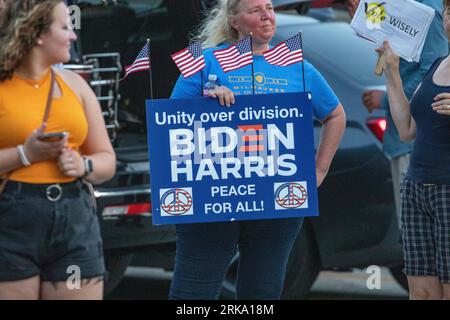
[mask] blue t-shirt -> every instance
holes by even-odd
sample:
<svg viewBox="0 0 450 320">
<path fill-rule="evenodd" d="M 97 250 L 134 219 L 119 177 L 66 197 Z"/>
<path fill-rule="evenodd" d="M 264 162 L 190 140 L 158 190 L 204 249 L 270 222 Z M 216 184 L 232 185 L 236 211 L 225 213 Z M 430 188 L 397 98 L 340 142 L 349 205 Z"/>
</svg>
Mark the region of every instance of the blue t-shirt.
<svg viewBox="0 0 450 320">
<path fill-rule="evenodd" d="M 252 65 L 248 65 L 236 70 L 224 73 L 218 62 L 213 54 L 213 51 L 227 47 L 226 43 L 216 48 L 211 48 L 204 51 L 206 66 L 202 71 L 186 79 L 181 74 L 172 92 L 171 98 L 185 98 L 202 96 L 202 87 L 201 83 L 207 83 L 208 75 L 213 74 L 217 75 L 219 85 L 226 86 L 236 95 L 245 95 L 252 94 Z M 253 66 L 255 89 L 255 94 L 266 94 L 290 92 L 303 92 L 302 68 L 301 63 L 294 64 L 286 67 L 274 66 L 267 63 L 262 55 L 258 56 L 253 56 Z M 317 118 L 321 120 L 330 114 L 338 105 L 339 101 L 335 94 L 326 81 L 315 67 L 306 61 L 304 62 L 306 91 L 310 91 L 312 96 L 313 115 Z"/>
<path fill-rule="evenodd" d="M 445 92 L 450 92 L 450 86 L 441 86 L 434 83 L 432 78 L 436 70 L 445 57 L 436 60 L 424 78 L 420 87 L 412 98 L 410 107 L 412 116 L 416 123 L 416 137 L 411 157 L 409 170 L 407 175 L 410 179 L 419 183 L 433 183 L 450 185 L 450 116 L 439 114 L 432 109 L 431 104 L 435 102 L 434 98 L 437 94 Z"/>
</svg>

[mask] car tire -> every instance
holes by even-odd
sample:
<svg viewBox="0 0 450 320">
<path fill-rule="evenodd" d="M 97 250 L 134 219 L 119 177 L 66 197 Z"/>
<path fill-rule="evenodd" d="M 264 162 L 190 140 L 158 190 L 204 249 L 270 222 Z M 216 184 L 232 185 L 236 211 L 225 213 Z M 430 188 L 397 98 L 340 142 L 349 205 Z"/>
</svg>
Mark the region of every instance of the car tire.
<svg viewBox="0 0 450 320">
<path fill-rule="evenodd" d="M 130 264 L 133 258 L 133 254 L 126 253 L 112 252 L 105 252 L 105 257 L 104 255 L 106 269 L 108 273 L 104 287 L 104 296 L 109 295 L 117 286 L 122 280 L 124 275 L 127 268 Z"/>
<path fill-rule="evenodd" d="M 282 299 L 289 300 L 306 298 L 320 271 L 321 265 L 317 246 L 311 224 L 308 220 L 305 220 L 301 230 L 295 242 L 290 255 L 287 268 Z"/>
<path fill-rule="evenodd" d="M 403 263 L 400 265 L 394 266 L 389 268 L 390 272 L 398 284 L 404 289 L 409 292 L 409 288 L 407 279 L 406 275 L 402 272 L 403 267 L 404 269 L 404 265 Z"/>
</svg>

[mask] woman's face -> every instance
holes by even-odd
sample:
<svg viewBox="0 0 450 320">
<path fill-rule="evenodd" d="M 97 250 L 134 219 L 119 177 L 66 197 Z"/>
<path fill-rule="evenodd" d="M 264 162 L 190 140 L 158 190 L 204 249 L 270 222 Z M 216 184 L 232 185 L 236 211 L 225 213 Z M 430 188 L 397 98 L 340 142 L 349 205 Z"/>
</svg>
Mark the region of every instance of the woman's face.
<svg viewBox="0 0 450 320">
<path fill-rule="evenodd" d="M 71 42 L 77 38 L 71 27 L 68 10 L 67 6 L 62 2 L 53 8 L 52 23 L 48 31 L 40 37 L 38 43 L 51 64 L 66 62 L 70 60 L 70 48 Z"/>
<path fill-rule="evenodd" d="M 230 25 L 239 32 L 239 39 L 248 36 L 252 31 L 253 35 L 253 41 L 259 44 L 268 44 L 276 30 L 276 22 L 275 15 L 272 3 L 270 0 L 242 0 L 238 5 L 238 13 L 234 16 L 230 17 Z"/>
</svg>

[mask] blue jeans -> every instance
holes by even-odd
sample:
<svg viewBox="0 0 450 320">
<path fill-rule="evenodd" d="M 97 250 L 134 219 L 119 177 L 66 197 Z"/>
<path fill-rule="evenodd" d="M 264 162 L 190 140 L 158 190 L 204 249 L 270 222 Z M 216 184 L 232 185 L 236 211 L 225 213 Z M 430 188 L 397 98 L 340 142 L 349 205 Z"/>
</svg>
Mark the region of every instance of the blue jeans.
<svg viewBox="0 0 450 320">
<path fill-rule="evenodd" d="M 302 225 L 303 218 L 282 219 L 213 223 L 187 224 L 176 226 L 177 236 L 177 248 L 175 269 L 169 296 L 170 299 L 218 299 L 222 283 L 231 260 L 238 247 L 240 257 L 236 289 L 236 298 L 240 300 L 247 299 L 279 299 L 282 293 L 287 264 L 290 252 Z"/>
</svg>

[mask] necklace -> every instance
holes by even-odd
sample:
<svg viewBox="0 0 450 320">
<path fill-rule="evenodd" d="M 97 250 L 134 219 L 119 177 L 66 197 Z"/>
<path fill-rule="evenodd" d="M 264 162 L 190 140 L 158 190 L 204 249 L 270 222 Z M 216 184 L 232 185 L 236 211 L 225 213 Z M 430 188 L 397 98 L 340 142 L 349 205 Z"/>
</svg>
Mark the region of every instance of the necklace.
<svg viewBox="0 0 450 320">
<path fill-rule="evenodd" d="M 48 79 L 50 75 L 50 69 L 49 69 L 44 76 L 37 80 L 29 79 L 23 76 L 16 71 L 15 74 L 19 79 L 34 87 L 35 89 L 39 89 Z"/>
</svg>

